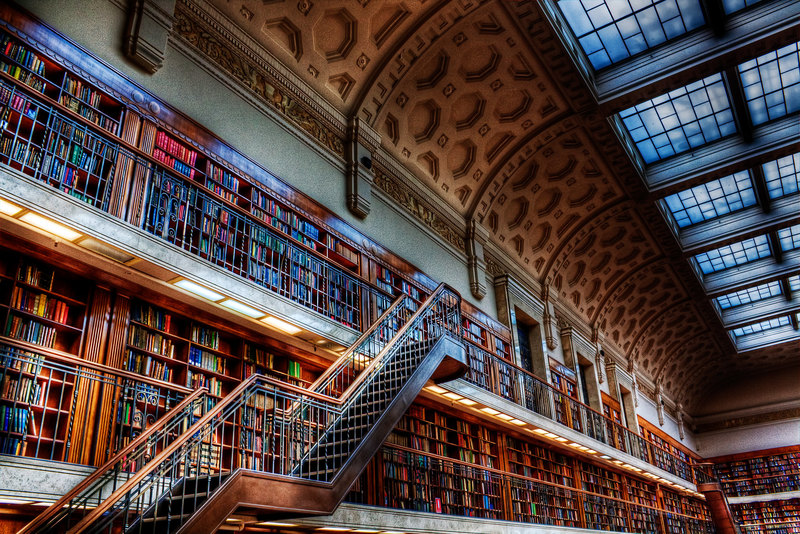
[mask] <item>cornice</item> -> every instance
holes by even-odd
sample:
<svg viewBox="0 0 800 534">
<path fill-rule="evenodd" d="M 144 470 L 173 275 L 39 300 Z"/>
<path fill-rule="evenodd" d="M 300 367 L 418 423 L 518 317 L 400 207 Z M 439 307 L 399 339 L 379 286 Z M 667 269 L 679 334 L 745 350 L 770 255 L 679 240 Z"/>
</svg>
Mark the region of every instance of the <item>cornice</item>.
<svg viewBox="0 0 800 534">
<path fill-rule="evenodd" d="M 181 0 L 176 7 L 173 36 L 181 39 L 204 55 L 209 61 L 255 94 L 283 117 L 302 129 L 316 141 L 339 157 L 344 158 L 344 144 L 347 120 L 324 103 L 324 99 L 303 84 L 284 67 L 234 26 L 230 21 L 220 20 L 201 9 L 202 0 L 196 4 Z"/>
</svg>

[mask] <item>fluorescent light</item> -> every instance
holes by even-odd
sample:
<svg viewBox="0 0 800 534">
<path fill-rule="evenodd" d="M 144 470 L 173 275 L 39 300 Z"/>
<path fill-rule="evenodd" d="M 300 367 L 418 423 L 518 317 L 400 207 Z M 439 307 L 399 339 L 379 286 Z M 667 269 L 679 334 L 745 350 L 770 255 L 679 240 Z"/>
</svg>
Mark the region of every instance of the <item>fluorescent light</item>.
<svg viewBox="0 0 800 534">
<path fill-rule="evenodd" d="M 187 279 L 181 279 L 174 283 L 174 285 L 194 294 L 209 300 L 218 301 L 226 297 L 222 294 L 207 288 L 192 281 Z"/>
<path fill-rule="evenodd" d="M 292 335 L 297 334 L 303 330 L 287 322 L 275 317 L 268 316 L 260 320 L 263 322 L 277 329 Z"/>
<path fill-rule="evenodd" d="M 532 432 L 542 435 L 548 434 L 549 432 L 543 429 L 539 428 L 535 429 Z"/>
<path fill-rule="evenodd" d="M 563 442 L 562 443 L 569 441 L 567 440 L 569 439 L 558 436 L 556 436 L 554 439 L 559 442 Z"/>
<path fill-rule="evenodd" d="M 593 450 L 594 449 L 587 448 L 586 452 L 589 454 L 597 454 L 597 451 Z"/>
<path fill-rule="evenodd" d="M 320 527 L 316 530 L 323 531 L 344 532 L 350 531 L 351 529 L 347 527 Z"/>
<path fill-rule="evenodd" d="M 463 398 L 462 396 L 452 392 L 449 392 L 442 395 L 445 397 L 454 400 L 458 400 Z"/>
<path fill-rule="evenodd" d="M 575 448 L 579 448 L 582 446 L 579 444 L 574 442 L 570 442 L 569 444 L 568 442 L 568 446 Z"/>
<path fill-rule="evenodd" d="M 47 232 L 62 238 L 68 241 L 73 241 L 82 236 L 82 234 L 44 217 L 32 212 L 27 212 L 18 219 L 41 229 Z"/>
<path fill-rule="evenodd" d="M 504 413 L 497 413 L 495 416 L 500 419 L 508 421 L 514 418 Z"/>
<path fill-rule="evenodd" d="M 444 394 L 448 391 L 438 386 L 432 385 L 424 388 L 434 393 L 440 394 Z"/>
<path fill-rule="evenodd" d="M 523 421 L 513 418 L 510 422 L 515 425 L 520 426 L 524 426 L 526 423 Z"/>
<path fill-rule="evenodd" d="M 558 436 L 552 433 L 546 431 L 543 435 L 548 438 L 552 439 L 556 439 L 560 436 Z"/>
<path fill-rule="evenodd" d="M 461 398 L 458 402 L 468 406 L 472 406 L 477 404 L 476 402 L 470 399 L 464 398 L 462 400 Z"/>
<path fill-rule="evenodd" d="M 492 408 L 487 407 L 483 408 L 480 410 L 490 415 L 496 415 L 500 413 L 500 412 Z"/>
<path fill-rule="evenodd" d="M 227 299 L 220 302 L 220 305 L 247 316 L 254 318 L 258 318 L 263 316 L 266 314 L 264 312 L 244 304 L 236 300 L 232 299 Z"/>
<path fill-rule="evenodd" d="M 379 530 L 361 529 L 355 529 L 357 530 L 353 530 L 353 532 L 360 533 L 373 533 L 373 534 L 381 532 Z"/>
<path fill-rule="evenodd" d="M 290 527 L 295 527 L 299 525 L 295 524 L 287 523 L 276 522 L 265 521 L 256 523 L 255 524 L 259 526 L 269 526 Z"/>
<path fill-rule="evenodd" d="M 23 208 L 0 198 L 0 213 L 2 213 L 9 216 L 13 216 L 20 212 Z"/>
<path fill-rule="evenodd" d="M 0 498 L 0 504 L 29 504 L 33 501 L 27 500 L 22 500 L 10 498 Z"/>
<path fill-rule="evenodd" d="M 610 460 L 612 458 L 606 455 L 602 455 L 599 457 L 606 460 Z"/>
</svg>

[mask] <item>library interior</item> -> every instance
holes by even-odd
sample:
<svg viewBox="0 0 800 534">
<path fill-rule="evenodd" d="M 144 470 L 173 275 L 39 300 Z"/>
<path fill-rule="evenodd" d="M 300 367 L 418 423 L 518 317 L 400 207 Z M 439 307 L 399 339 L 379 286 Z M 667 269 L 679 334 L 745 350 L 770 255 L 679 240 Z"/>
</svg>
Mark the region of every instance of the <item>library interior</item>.
<svg viewBox="0 0 800 534">
<path fill-rule="evenodd" d="M 13 533 L 486 533 L 800 534 L 800 1 L 778 0 L 18 0 L 0 2 L 0 534 Z"/>
</svg>

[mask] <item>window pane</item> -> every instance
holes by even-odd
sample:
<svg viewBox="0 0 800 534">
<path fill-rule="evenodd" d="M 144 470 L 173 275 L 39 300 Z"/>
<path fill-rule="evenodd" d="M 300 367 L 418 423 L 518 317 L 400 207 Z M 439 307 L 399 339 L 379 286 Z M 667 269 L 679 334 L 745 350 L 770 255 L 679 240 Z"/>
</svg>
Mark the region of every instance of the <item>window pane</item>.
<svg viewBox="0 0 800 534">
<path fill-rule="evenodd" d="M 665 200 L 678 226 L 682 228 L 738 211 L 756 204 L 756 200 L 751 179 L 748 171 L 742 171 L 735 174 L 703 184 L 669 196 Z"/>
<path fill-rule="evenodd" d="M 558 0 L 558 6 L 574 34 L 593 66 L 597 70 L 684 34 L 703 25 L 705 21 L 699 0 Z"/>
<path fill-rule="evenodd" d="M 723 4 L 726 14 L 730 14 L 756 4 L 762 0 L 723 0 Z"/>
<path fill-rule="evenodd" d="M 790 324 L 790 320 L 788 316 L 785 316 L 777 318 L 734 329 L 733 332 L 736 337 L 739 337 L 750 334 L 758 333 Z"/>
<path fill-rule="evenodd" d="M 778 232 L 778 236 L 781 248 L 784 251 L 789 251 L 800 247 L 800 225 L 795 225 L 788 228 L 780 229 Z"/>
<path fill-rule="evenodd" d="M 716 298 L 721 309 L 726 309 L 755 302 L 774 296 L 782 294 L 780 282 L 774 281 L 769 283 L 745 289 Z"/>
<path fill-rule="evenodd" d="M 800 152 L 793 155 L 780 158 L 774 161 L 763 164 L 762 168 L 765 178 L 770 198 L 779 198 L 790 194 L 797 193 L 800 188 Z"/>
<path fill-rule="evenodd" d="M 800 110 L 800 47 L 800 43 L 796 43 L 771 52 L 758 57 L 755 61 L 748 61 L 737 66 L 753 124 L 757 125 L 767 121 L 776 119 Z"/>
<path fill-rule="evenodd" d="M 709 274 L 745 264 L 770 255 L 770 251 L 768 241 L 766 235 L 762 235 L 754 238 L 747 239 L 743 241 L 724 246 L 714 250 L 696 255 L 695 258 L 703 274 Z"/>
<path fill-rule="evenodd" d="M 723 80 L 720 74 L 715 74 L 704 79 L 619 112 L 621 118 L 646 163 L 650 163 L 680 153 L 734 133 L 736 129 Z"/>
</svg>

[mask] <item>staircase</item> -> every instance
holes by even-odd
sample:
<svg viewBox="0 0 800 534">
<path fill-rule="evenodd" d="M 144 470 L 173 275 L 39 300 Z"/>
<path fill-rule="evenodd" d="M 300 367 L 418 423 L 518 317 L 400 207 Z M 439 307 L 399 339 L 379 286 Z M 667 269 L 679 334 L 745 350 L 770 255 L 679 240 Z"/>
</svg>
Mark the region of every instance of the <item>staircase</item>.
<svg viewBox="0 0 800 534">
<path fill-rule="evenodd" d="M 234 512 L 262 519 L 333 513 L 345 494 L 428 380 L 443 381 L 461 376 L 466 370 L 466 354 L 460 338 L 460 296 L 443 284 L 417 309 L 410 297 L 400 297 L 308 390 L 263 376 L 252 376 L 220 401 L 199 390 L 179 404 L 102 467 L 26 526 L 19 534 L 100 532 L 205 533 L 215 530 Z"/>
</svg>

